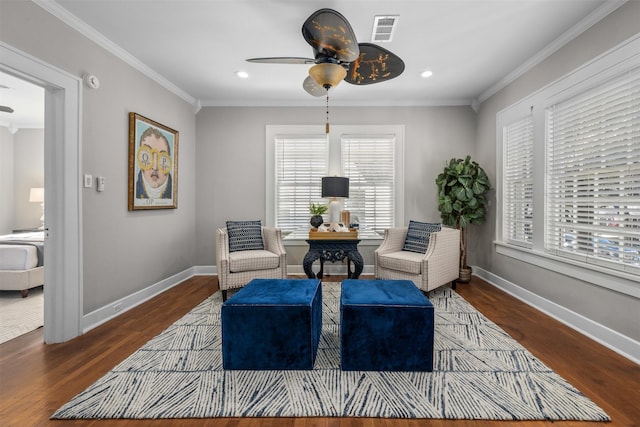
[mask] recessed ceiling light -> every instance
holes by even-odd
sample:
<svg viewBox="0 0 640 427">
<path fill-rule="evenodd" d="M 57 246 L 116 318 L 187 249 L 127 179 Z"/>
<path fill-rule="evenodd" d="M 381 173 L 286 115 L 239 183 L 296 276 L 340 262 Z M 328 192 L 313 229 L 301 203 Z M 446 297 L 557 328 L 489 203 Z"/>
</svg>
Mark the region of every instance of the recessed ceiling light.
<svg viewBox="0 0 640 427">
<path fill-rule="evenodd" d="M 426 78 L 431 77 L 433 74 L 433 72 L 429 70 L 426 70 L 421 73 L 421 77 Z"/>
<path fill-rule="evenodd" d="M 245 79 L 249 77 L 249 74 L 245 71 L 236 71 L 235 74 L 240 78 L 241 78 Z"/>
</svg>

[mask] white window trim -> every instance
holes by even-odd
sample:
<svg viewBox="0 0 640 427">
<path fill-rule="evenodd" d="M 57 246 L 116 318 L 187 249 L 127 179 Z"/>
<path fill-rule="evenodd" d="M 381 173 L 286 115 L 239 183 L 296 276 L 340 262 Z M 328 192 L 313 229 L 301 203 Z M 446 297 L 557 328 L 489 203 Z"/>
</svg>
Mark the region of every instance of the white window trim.
<svg viewBox="0 0 640 427">
<path fill-rule="evenodd" d="M 496 238 L 494 242 L 497 253 L 517 259 L 524 262 L 638 298 L 640 294 L 640 277 L 636 274 L 622 270 L 609 269 L 592 263 L 585 257 L 582 262 L 547 253 L 544 248 L 544 236 L 546 232 L 545 215 L 546 210 L 545 179 L 545 110 L 552 105 L 579 93 L 619 74 L 623 71 L 640 65 L 640 33 L 554 82 L 499 112 L 496 117 L 496 190 L 497 206 L 502 206 L 503 152 L 502 130 L 505 125 L 517 118 L 523 116 L 532 109 L 538 114 L 534 114 L 534 157 L 536 164 L 534 171 L 534 231 L 532 248 L 524 248 L 507 242 L 503 235 L 503 209 L 496 209 Z"/>
<path fill-rule="evenodd" d="M 331 125 L 331 131 L 329 135 L 330 153 L 330 175 L 342 175 L 342 170 L 333 169 L 331 165 L 342 164 L 333 160 L 340 159 L 340 141 L 341 135 L 349 134 L 366 135 L 392 134 L 396 135 L 395 148 L 396 163 L 395 202 L 396 209 L 394 215 L 396 224 L 402 224 L 404 220 L 404 139 L 405 129 L 404 125 Z M 324 134 L 325 130 L 324 125 L 266 125 L 266 184 L 265 188 L 266 200 L 265 222 L 267 226 L 275 226 L 275 194 L 274 190 L 275 180 L 275 139 L 277 135 L 288 135 Z"/>
</svg>

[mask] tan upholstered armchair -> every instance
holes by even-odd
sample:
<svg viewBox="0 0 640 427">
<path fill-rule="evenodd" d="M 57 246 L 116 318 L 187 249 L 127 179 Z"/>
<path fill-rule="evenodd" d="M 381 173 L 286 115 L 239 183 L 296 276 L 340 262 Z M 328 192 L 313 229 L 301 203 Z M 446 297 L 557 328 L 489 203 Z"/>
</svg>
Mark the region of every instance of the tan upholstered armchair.
<svg viewBox="0 0 640 427">
<path fill-rule="evenodd" d="M 426 292 L 451 282 L 453 290 L 456 284 L 455 280 L 459 277 L 460 243 L 460 231 L 452 228 L 444 228 L 440 231 L 431 233 L 426 253 L 418 253 L 403 250 L 408 228 L 406 227 L 385 229 L 384 241 L 375 252 L 375 275 L 376 279 L 399 280 L 412 280 L 418 288 Z"/>
<path fill-rule="evenodd" d="M 254 278 L 279 278 L 283 279 L 287 277 L 286 252 L 282 240 L 281 229 L 262 227 L 262 234 L 264 246 L 264 250 L 244 250 L 229 252 L 229 236 L 226 228 L 218 229 L 216 233 L 216 247 L 217 271 L 220 290 L 222 291 L 223 301 L 227 299 L 227 290 L 241 288 Z"/>
</svg>

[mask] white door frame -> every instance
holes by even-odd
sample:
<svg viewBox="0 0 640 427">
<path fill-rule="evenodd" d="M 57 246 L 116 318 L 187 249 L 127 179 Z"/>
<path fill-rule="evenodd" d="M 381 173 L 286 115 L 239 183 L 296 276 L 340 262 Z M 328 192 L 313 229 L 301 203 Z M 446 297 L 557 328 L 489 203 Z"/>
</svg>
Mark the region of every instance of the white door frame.
<svg viewBox="0 0 640 427">
<path fill-rule="evenodd" d="M 57 343 L 66 341 L 81 334 L 83 277 L 82 250 L 82 208 L 80 168 L 81 158 L 81 113 L 82 83 L 81 79 L 1 42 L 0 43 L 0 70 L 45 88 L 45 127 L 44 132 L 45 162 L 45 242 L 44 333 L 45 343 Z"/>
</svg>

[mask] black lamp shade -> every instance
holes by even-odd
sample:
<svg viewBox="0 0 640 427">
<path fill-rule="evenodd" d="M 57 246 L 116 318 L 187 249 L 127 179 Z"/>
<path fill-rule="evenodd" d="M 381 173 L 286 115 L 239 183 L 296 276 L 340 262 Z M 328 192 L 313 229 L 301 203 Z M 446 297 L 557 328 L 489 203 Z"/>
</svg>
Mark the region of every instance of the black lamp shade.
<svg viewBox="0 0 640 427">
<path fill-rule="evenodd" d="M 332 176 L 333 177 L 322 177 L 322 198 L 340 197 L 349 198 L 349 178 Z"/>
</svg>

